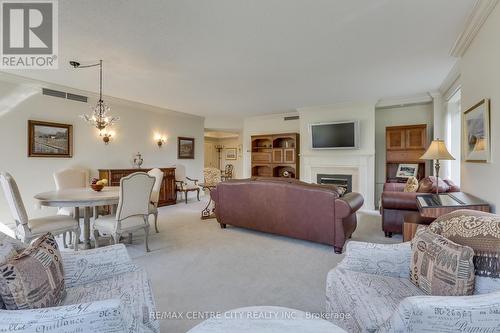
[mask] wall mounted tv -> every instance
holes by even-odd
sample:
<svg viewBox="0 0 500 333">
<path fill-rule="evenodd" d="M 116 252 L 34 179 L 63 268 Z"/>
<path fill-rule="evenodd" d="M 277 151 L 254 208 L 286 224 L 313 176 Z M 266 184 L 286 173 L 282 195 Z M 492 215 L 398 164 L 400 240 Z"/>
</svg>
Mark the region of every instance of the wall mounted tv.
<svg viewBox="0 0 500 333">
<path fill-rule="evenodd" d="M 311 124 L 310 129 L 312 145 L 312 149 L 359 149 L 359 121 L 343 121 L 341 122 L 335 122 Z"/>
</svg>

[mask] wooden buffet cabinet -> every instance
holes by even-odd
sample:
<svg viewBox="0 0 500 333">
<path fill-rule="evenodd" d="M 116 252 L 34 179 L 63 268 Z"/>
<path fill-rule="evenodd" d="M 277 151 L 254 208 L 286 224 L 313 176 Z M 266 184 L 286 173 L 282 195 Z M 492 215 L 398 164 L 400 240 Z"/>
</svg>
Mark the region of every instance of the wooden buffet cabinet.
<svg viewBox="0 0 500 333">
<path fill-rule="evenodd" d="M 426 161 L 419 159 L 425 152 L 428 146 L 427 131 L 427 125 L 424 124 L 420 125 L 416 125 L 398 126 L 386 127 L 386 182 L 406 182 L 406 179 L 400 179 L 396 178 L 396 174 L 399 164 L 418 164 L 418 171 L 417 178 L 420 180 L 426 176 Z"/>
<path fill-rule="evenodd" d="M 164 172 L 164 176 L 160 192 L 159 202 L 158 206 L 163 206 L 172 205 L 176 203 L 177 196 L 176 193 L 175 172 L 175 168 L 159 168 Z M 99 179 L 108 179 L 110 186 L 120 186 L 120 179 L 126 176 L 135 172 L 147 172 L 152 169 L 99 169 Z"/>
<path fill-rule="evenodd" d="M 276 134 L 251 136 L 251 170 L 252 176 L 273 177 L 286 177 L 299 179 L 299 165 L 300 142 L 298 133 L 287 133 L 283 134 Z"/>
</svg>

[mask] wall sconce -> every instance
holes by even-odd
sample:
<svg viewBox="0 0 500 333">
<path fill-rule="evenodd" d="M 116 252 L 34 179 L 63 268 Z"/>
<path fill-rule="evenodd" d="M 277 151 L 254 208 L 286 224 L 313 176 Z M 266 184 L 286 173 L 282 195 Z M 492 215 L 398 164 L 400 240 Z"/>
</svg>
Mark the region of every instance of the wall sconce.
<svg viewBox="0 0 500 333">
<path fill-rule="evenodd" d="M 163 144 L 165 144 L 167 140 L 168 139 L 164 136 L 160 134 L 156 134 L 155 136 L 155 140 L 159 148 L 161 148 Z"/>
<path fill-rule="evenodd" d="M 110 131 L 103 130 L 99 132 L 99 134 L 102 138 L 102 139 L 106 146 L 107 145 L 108 145 L 111 139 L 115 134 L 114 132 Z"/>
</svg>

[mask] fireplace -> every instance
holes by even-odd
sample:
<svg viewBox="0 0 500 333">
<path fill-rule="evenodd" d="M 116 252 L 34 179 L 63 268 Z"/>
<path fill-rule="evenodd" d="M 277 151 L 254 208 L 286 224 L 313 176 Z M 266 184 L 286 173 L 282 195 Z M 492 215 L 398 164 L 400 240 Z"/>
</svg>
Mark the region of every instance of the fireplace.
<svg viewBox="0 0 500 333">
<path fill-rule="evenodd" d="M 317 174 L 317 183 L 320 184 L 332 184 L 344 188 L 346 193 L 352 192 L 352 175 L 338 174 Z"/>
</svg>

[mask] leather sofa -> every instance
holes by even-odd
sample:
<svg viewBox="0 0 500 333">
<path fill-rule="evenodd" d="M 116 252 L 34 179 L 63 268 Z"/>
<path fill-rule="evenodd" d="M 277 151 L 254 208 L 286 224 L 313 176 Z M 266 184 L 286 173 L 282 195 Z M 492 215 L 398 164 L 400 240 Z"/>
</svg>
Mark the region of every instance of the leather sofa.
<svg viewBox="0 0 500 333">
<path fill-rule="evenodd" d="M 419 183 L 419 187 L 417 192 L 404 192 L 405 183 L 385 183 L 381 199 L 382 228 L 386 237 L 392 237 L 392 233 L 402 233 L 404 218 L 406 214 L 413 212 L 418 211 L 416 200 L 416 196 L 426 193 L 435 193 L 437 184 L 436 177 L 432 176 L 422 179 Z M 454 184 L 451 180 L 445 180 L 439 179 L 439 193 L 452 192 L 459 192 L 460 188 Z"/>
<path fill-rule="evenodd" d="M 233 180 L 220 183 L 210 194 L 215 203 L 215 212 L 217 220 L 223 229 L 229 225 L 325 244 L 333 245 L 336 253 L 341 253 L 345 242 L 352 234 L 357 226 L 356 212 L 363 204 L 363 197 L 358 193 L 350 193 L 343 195 L 335 186 L 310 184 L 291 179 L 269 178 L 254 178 L 242 180 Z"/>
</svg>

